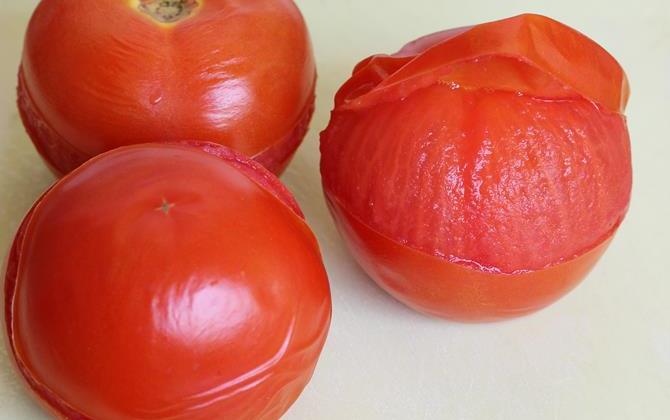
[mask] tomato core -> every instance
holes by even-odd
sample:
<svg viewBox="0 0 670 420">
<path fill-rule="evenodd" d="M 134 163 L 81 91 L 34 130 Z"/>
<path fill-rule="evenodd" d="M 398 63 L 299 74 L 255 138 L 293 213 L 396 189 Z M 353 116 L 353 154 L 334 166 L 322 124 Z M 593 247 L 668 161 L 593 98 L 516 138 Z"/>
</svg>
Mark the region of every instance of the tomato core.
<svg viewBox="0 0 670 420">
<path fill-rule="evenodd" d="M 198 2 L 194 0 L 141 0 L 137 8 L 142 12 L 148 15 L 152 18 L 162 23 L 172 23 L 183 19 L 191 15 L 195 8 L 199 6 Z"/>
</svg>

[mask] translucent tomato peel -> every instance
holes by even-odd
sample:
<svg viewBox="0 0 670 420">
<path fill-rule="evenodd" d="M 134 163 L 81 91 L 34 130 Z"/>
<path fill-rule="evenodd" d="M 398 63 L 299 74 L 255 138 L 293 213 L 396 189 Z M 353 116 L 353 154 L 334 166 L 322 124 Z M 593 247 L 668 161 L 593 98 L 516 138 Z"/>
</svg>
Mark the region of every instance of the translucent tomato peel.
<svg viewBox="0 0 670 420">
<path fill-rule="evenodd" d="M 35 205 L 23 221 L 10 252 L 5 277 L 6 329 L 12 353 L 21 373 L 38 399 L 60 418 L 243 418 L 278 419 L 299 395 L 311 376 L 329 328 L 331 305 L 328 283 L 316 242 L 291 196 L 281 184 L 257 163 L 219 145 L 196 142 L 176 144 L 137 145 L 118 149 L 93 158 L 54 185 Z"/>
<path fill-rule="evenodd" d="M 357 66 L 352 76 L 337 94 L 337 105 L 345 109 L 364 107 L 388 99 L 400 99 L 413 91 L 440 81 L 454 83 L 470 89 L 485 88 L 525 93 L 531 96 L 555 98 L 554 92 L 547 92 L 547 83 L 533 84 L 533 77 L 554 79 L 556 84 L 562 84 L 564 89 L 572 92 L 613 112 L 623 112 L 629 96 L 629 88 L 626 76 L 621 67 L 614 58 L 595 42 L 573 29 L 547 17 L 531 14 L 525 14 L 515 17 L 464 28 L 458 28 L 427 36 L 409 44 L 392 56 L 385 55 L 373 56 Z M 480 60 L 485 57 L 510 58 L 517 61 L 517 71 L 525 72 L 527 77 L 518 78 L 514 71 L 499 71 L 494 67 L 485 75 L 477 74 L 473 77 L 472 70 L 452 75 L 454 68 L 470 61 Z M 368 86 L 364 91 L 361 86 Z"/>
<path fill-rule="evenodd" d="M 182 10 L 192 10 L 187 14 L 167 17 L 158 0 L 142 0 L 97 3 L 79 0 L 45 0 L 38 5 L 28 27 L 19 74 L 18 105 L 25 126 L 38 151 L 57 175 L 67 173 L 91 157 L 116 147 L 143 142 L 156 142 L 188 138 L 222 144 L 255 158 L 274 173 L 280 173 L 287 165 L 305 135 L 313 112 L 316 72 L 310 38 L 300 12 L 291 0 L 265 0 L 242 4 L 225 0 L 181 1 Z M 146 11 L 162 10 L 160 17 Z"/>
<path fill-rule="evenodd" d="M 321 139 L 321 168 L 324 190 L 340 228 L 369 274 L 401 301 L 433 314 L 464 320 L 485 320 L 509 317 L 537 309 L 560 297 L 584 276 L 624 218 L 629 203 L 632 180 L 629 138 L 623 111 L 629 93 L 624 71 L 608 53 L 583 35 L 551 19 L 535 15 L 524 16 L 443 32 L 419 39 L 392 56 L 374 56 L 361 62 L 337 94 L 331 120 Z M 395 258 L 380 271 L 379 248 L 389 248 L 369 232 L 399 243 Z M 442 263 L 446 268 L 441 271 L 430 268 L 425 280 L 420 269 L 404 270 L 405 258 L 432 267 Z M 456 296 L 480 296 L 462 305 Z M 392 282 L 405 284 L 404 288 L 391 287 Z M 461 290 L 448 286 L 458 280 Z M 481 286 L 485 278 L 495 287 Z M 427 257 L 419 260 L 414 253 L 421 253 Z M 394 281 L 384 273 L 395 272 Z"/>
</svg>

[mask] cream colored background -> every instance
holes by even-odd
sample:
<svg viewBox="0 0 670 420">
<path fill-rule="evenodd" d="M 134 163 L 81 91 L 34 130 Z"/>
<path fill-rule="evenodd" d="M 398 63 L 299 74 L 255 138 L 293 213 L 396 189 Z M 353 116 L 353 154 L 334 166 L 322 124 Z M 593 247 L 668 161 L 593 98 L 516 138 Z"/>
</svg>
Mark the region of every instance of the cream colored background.
<svg viewBox="0 0 670 420">
<path fill-rule="evenodd" d="M 311 30 L 319 67 L 318 108 L 309 136 L 283 179 L 295 193 L 321 243 L 332 286 L 335 312 L 330 337 L 312 382 L 286 417 L 290 420 L 503 419 L 670 419 L 670 223 L 670 112 L 670 2 L 666 0 L 647 1 L 585 0 L 578 1 L 334 0 L 298 0 Z M 593 37 L 618 58 L 628 72 L 633 91 L 628 111 L 634 158 L 634 192 L 630 212 L 615 241 L 596 269 L 578 289 L 545 311 L 518 320 L 487 325 L 462 325 L 423 317 L 398 304 L 372 284 L 350 258 L 334 228 L 323 202 L 318 171 L 318 132 L 326 126 L 334 92 L 357 61 L 374 52 L 393 52 L 408 40 L 430 32 L 514 15 L 526 11 L 540 12 L 563 21 Z M 23 213 L 52 180 L 27 139 L 15 108 L 15 75 L 20 55 L 23 31 L 37 0 L 0 0 L 0 256 L 4 254 Z M 0 344 L 0 419 L 42 419 L 46 416 L 30 401 L 12 370 L 5 349 Z"/>
</svg>

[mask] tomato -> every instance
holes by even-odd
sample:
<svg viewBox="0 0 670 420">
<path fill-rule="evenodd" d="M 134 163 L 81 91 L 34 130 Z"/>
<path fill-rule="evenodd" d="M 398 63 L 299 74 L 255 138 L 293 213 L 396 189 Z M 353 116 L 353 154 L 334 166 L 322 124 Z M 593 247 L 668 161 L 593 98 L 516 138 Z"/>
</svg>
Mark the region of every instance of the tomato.
<svg viewBox="0 0 670 420">
<path fill-rule="evenodd" d="M 437 33 L 412 42 L 393 55 L 375 55 L 361 62 L 338 92 L 331 120 L 321 137 L 321 170 L 325 194 L 336 222 L 358 261 L 374 280 L 402 302 L 422 312 L 463 321 L 497 320 L 529 313 L 550 304 L 578 284 L 598 260 L 623 219 L 628 208 L 632 184 L 630 142 L 623 112 L 629 93 L 626 77 L 620 65 L 601 47 L 577 31 L 551 19 L 536 15 L 523 15 L 509 19 Z"/>
<path fill-rule="evenodd" d="M 59 181 L 41 197 L 24 220 L 12 248 L 6 273 L 6 325 L 11 351 L 32 392 L 56 415 L 64 418 L 123 419 L 278 419 L 299 395 L 310 378 L 327 335 L 331 312 L 329 286 L 317 243 L 290 194 L 274 176 L 257 164 L 219 144 L 192 143 L 131 145 L 95 157 Z"/>
<path fill-rule="evenodd" d="M 227 0 L 43 0 L 36 9 L 27 30 L 22 61 L 19 73 L 18 103 L 24 124 L 37 149 L 56 174 L 67 173 L 91 157 L 117 147 L 137 143 L 187 139 L 211 141 L 228 146 L 256 160 L 275 173 L 282 173 L 305 135 L 314 107 L 315 65 L 309 36 L 300 12 L 291 0 L 252 0 L 243 2 Z"/>
</svg>

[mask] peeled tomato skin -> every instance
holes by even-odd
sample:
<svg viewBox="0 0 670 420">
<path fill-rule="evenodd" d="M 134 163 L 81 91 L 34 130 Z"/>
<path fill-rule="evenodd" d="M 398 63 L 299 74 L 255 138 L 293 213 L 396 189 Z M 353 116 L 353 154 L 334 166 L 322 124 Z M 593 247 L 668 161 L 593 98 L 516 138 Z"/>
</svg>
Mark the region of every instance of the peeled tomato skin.
<svg viewBox="0 0 670 420">
<path fill-rule="evenodd" d="M 411 308 L 427 315 L 463 322 L 492 322 L 525 315 L 541 309 L 556 301 L 578 285 L 594 266 L 610 244 L 613 235 L 609 237 L 592 249 L 572 260 L 540 270 L 514 274 L 494 274 L 435 257 L 401 244 L 378 233 L 352 215 L 334 199 L 328 199 L 328 204 L 339 230 L 356 260 L 378 285 L 392 296 Z"/>
<path fill-rule="evenodd" d="M 329 328 L 331 304 L 328 283 L 316 241 L 286 190 L 258 164 L 216 144 L 185 142 L 178 144 L 135 145 L 94 157 L 47 191 L 25 218 L 11 249 L 5 276 L 6 330 L 14 360 L 36 398 L 58 417 L 77 419 L 195 419 L 228 418 L 278 420 L 300 394 L 311 377 Z M 173 205 L 163 211 L 164 197 Z"/>
<path fill-rule="evenodd" d="M 27 31 L 19 74 L 18 105 L 24 124 L 38 151 L 55 174 L 65 174 L 93 156 L 117 147 L 138 143 L 188 139 L 217 142 L 256 159 L 277 175 L 285 168 L 305 135 L 313 113 L 316 72 L 311 42 L 303 18 L 292 0 L 256 0 L 252 2 L 209 0 L 199 2 L 191 15 L 173 23 L 161 23 L 138 10 L 138 1 L 98 0 L 44 0 L 36 8 Z"/>
<path fill-rule="evenodd" d="M 457 28 L 425 36 L 409 43 L 393 55 L 380 54 L 369 57 L 356 66 L 351 78 L 341 87 L 336 96 L 336 107 L 343 109 L 360 109 L 385 100 L 400 100 L 415 90 L 437 83 L 444 78 L 450 79 L 449 69 L 461 62 L 476 61 L 486 57 L 505 58 L 517 61 L 520 67 L 530 67 L 571 91 L 611 112 L 624 113 L 630 92 L 626 74 L 615 58 L 590 38 L 568 26 L 545 16 L 533 14 L 523 14 L 514 17 L 467 27 Z M 466 82 L 469 88 L 481 88 L 498 89 L 509 84 L 510 73 L 491 70 L 485 77 Z M 522 78 L 514 82 L 514 90 L 531 96 L 542 97 L 547 93 L 546 86 L 533 85 L 532 79 Z M 460 80 L 453 81 L 460 84 Z"/>
<path fill-rule="evenodd" d="M 632 185 L 631 149 L 624 111 L 629 95 L 628 79 L 618 62 L 596 42 L 562 23 L 540 15 L 526 14 L 506 19 L 434 33 L 411 42 L 394 54 L 377 54 L 361 61 L 338 91 L 328 127 L 321 134 L 321 170 L 324 192 L 335 222 L 357 261 L 378 285 L 405 304 L 427 314 L 468 322 L 498 320 L 523 315 L 547 306 L 576 286 L 596 263 L 617 231 L 628 209 Z"/>
</svg>

